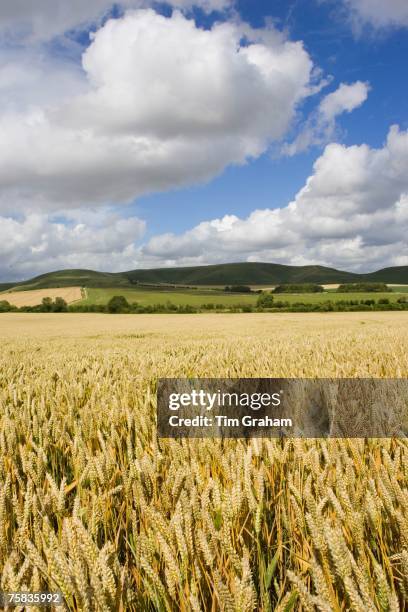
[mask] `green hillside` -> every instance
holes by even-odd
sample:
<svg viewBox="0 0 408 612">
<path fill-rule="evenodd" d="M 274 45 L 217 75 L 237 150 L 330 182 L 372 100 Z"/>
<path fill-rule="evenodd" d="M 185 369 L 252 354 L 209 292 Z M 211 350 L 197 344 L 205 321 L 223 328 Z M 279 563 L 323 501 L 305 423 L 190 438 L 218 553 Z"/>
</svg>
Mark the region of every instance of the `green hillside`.
<svg viewBox="0 0 408 612">
<path fill-rule="evenodd" d="M 311 283 L 324 284 L 370 282 L 380 282 L 400 284 L 408 284 L 408 266 L 388 268 L 367 274 L 356 274 L 322 266 L 291 266 L 268 263 L 245 263 L 238 263 L 178 268 L 162 268 L 146 270 L 136 270 L 119 273 L 106 273 L 83 269 L 57 271 L 41 275 L 29 280 L 14 284 L 6 283 L 0 284 L 0 290 L 4 291 L 13 287 L 18 290 L 36 289 L 71 286 L 80 286 L 94 288 L 134 288 L 139 285 L 164 285 L 168 284 L 194 286 L 256 285 L 265 286 L 292 283 Z"/>
<path fill-rule="evenodd" d="M 408 266 L 401 266 L 397 267 L 393 267 L 385 268 L 375 272 L 364 275 L 366 280 L 371 282 L 380 282 L 394 284 L 404 284 L 408 283 Z"/>
<path fill-rule="evenodd" d="M 7 291 L 14 287 L 14 283 L 0 283 L 0 292 Z"/>
<path fill-rule="evenodd" d="M 119 274 L 105 273 L 82 269 L 76 270 L 65 270 L 48 273 L 41 275 L 27 281 L 20 282 L 13 285 L 15 290 L 27 290 L 42 289 L 60 287 L 76 286 L 93 287 L 126 287 L 130 285 L 128 279 Z"/>
<path fill-rule="evenodd" d="M 245 262 L 239 263 L 177 268 L 162 268 L 146 270 L 137 270 L 121 273 L 132 283 L 182 284 L 196 286 L 226 285 L 230 284 L 263 285 L 271 285 L 291 283 L 308 283 L 327 284 L 361 282 L 379 282 L 408 284 L 408 266 L 388 268 L 367 274 L 357 274 L 317 265 L 301 266 L 293 266 L 269 263 L 252 263 Z"/>
<path fill-rule="evenodd" d="M 257 285 L 310 282 L 315 283 L 331 283 L 352 282 L 360 277 L 354 274 L 320 266 L 290 266 L 267 263 L 244 263 L 223 264 L 197 267 L 173 268 L 164 268 L 148 270 L 136 270 L 122 273 L 133 283 L 161 283 L 195 285 L 203 286 L 236 284 Z"/>
</svg>

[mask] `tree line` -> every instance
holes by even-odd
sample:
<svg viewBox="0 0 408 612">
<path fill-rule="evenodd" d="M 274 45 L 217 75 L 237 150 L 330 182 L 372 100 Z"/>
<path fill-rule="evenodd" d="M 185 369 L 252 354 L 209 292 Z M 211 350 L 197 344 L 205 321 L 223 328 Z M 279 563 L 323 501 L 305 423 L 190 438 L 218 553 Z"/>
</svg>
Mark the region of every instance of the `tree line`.
<svg viewBox="0 0 408 612">
<path fill-rule="evenodd" d="M 54 301 L 50 298 L 43 298 L 41 304 L 34 306 L 27 306 L 17 307 L 4 300 L 0 302 L 0 313 L 4 312 L 59 313 L 63 312 L 84 313 L 134 314 L 171 313 L 187 314 L 212 311 L 217 312 L 332 312 L 362 311 L 408 310 L 408 297 L 402 297 L 393 303 L 388 298 L 355 300 L 321 301 L 316 303 L 276 301 L 271 293 L 261 293 L 255 304 L 238 304 L 233 305 L 218 303 L 209 303 L 196 306 L 190 304 L 178 305 L 171 302 L 144 305 L 137 302 L 129 303 L 125 297 L 120 295 L 112 297 L 106 305 L 94 304 L 83 304 L 77 303 L 69 305 L 63 298 L 57 297 Z"/>
</svg>

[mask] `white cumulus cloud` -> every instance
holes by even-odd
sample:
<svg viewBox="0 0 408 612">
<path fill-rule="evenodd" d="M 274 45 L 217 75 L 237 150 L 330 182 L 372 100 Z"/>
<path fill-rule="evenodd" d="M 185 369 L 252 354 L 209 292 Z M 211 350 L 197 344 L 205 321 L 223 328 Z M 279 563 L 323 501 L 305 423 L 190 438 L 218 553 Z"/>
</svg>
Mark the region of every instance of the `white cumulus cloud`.
<svg viewBox="0 0 408 612">
<path fill-rule="evenodd" d="M 130 201 L 142 194 L 205 181 L 219 174 L 230 164 L 239 164 L 266 151 L 271 142 L 283 136 L 293 117 L 297 104 L 310 93 L 312 61 L 300 42 L 289 42 L 273 29 L 253 31 L 243 26 L 226 22 L 205 30 L 176 10 L 170 18 L 147 9 L 127 13 L 123 18 L 110 20 L 96 32 L 83 57 L 84 77 L 78 94 L 22 110 L 5 108 L 0 114 L 0 207 L 6 208 L 12 200 L 31 208 L 55 210 L 65 207 Z M 242 35 L 252 36 L 252 43 L 242 44 Z"/>
<path fill-rule="evenodd" d="M 369 89 L 368 84 L 360 81 L 350 84 L 342 83 L 337 90 L 327 95 L 320 104 L 319 111 L 326 121 L 331 121 L 344 112 L 350 112 L 361 105 L 367 98 Z"/>
<path fill-rule="evenodd" d="M 145 225 L 143 221 L 135 217 L 124 219 L 107 210 L 96 213 L 81 213 L 62 220 L 53 219 L 42 213 L 30 213 L 21 219 L 4 216 L 0 218 L 0 278 L 11 280 L 19 280 L 52 270 L 64 268 L 91 268 L 101 270 L 122 270 L 127 268 L 137 254 L 137 244 L 145 232 Z"/>
<path fill-rule="evenodd" d="M 324 97 L 317 108 L 306 121 L 304 126 L 292 143 L 286 143 L 282 149 L 283 154 L 291 156 L 303 151 L 314 145 L 322 145 L 332 140 L 335 135 L 337 127 L 336 119 L 344 113 L 349 113 L 359 107 L 366 101 L 369 91 L 369 84 L 361 81 L 357 81 L 351 84 L 341 83 L 337 89 Z"/>
<path fill-rule="evenodd" d="M 151 265 L 163 263 L 167 265 L 209 263 L 227 261 L 268 261 L 297 264 L 322 263 L 346 269 L 366 270 L 387 265 L 408 265 L 408 133 L 393 125 L 383 148 L 373 149 L 366 145 L 348 147 L 335 143 L 329 144 L 314 166 L 314 172 L 292 202 L 285 207 L 277 209 L 256 210 L 246 219 L 231 216 L 202 223 L 181 235 L 167 234 L 154 237 L 140 251 Z"/>
<path fill-rule="evenodd" d="M 245 219 L 232 215 L 203 222 L 180 235 L 170 233 L 154 236 L 143 244 L 144 222 L 137 218 L 123 219 L 111 209 L 101 208 L 89 211 L 65 210 L 57 216 L 31 212 L 18 219 L 5 215 L 0 218 L 0 278 L 17 280 L 54 269 L 85 267 L 107 271 L 115 271 L 147 267 L 192 265 L 238 261 L 267 261 L 302 265 L 319 263 L 349 270 L 368 271 L 387 266 L 408 264 L 408 133 L 393 125 L 383 147 L 376 150 L 365 145 L 347 147 L 336 143 L 329 144 L 314 165 L 314 171 L 292 202 L 282 208 L 255 210 Z"/>
<path fill-rule="evenodd" d="M 360 25 L 368 24 L 375 28 L 396 27 L 404 27 L 408 26 L 408 2 L 405 0 L 343 0 L 349 12 L 350 16 L 356 25 Z"/>
</svg>

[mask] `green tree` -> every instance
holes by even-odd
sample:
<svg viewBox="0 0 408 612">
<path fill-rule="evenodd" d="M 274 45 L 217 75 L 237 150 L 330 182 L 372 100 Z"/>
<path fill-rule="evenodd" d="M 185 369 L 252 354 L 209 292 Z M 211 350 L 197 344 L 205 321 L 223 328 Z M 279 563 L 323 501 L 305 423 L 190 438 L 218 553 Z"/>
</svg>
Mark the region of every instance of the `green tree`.
<svg viewBox="0 0 408 612">
<path fill-rule="evenodd" d="M 234 285 L 232 286 L 226 286 L 224 289 L 225 292 L 240 293 L 252 293 L 252 291 L 250 287 L 245 285 Z"/>
<path fill-rule="evenodd" d="M 390 288 L 387 284 L 383 283 L 371 283 L 352 283 L 342 284 L 338 286 L 337 293 L 354 292 L 392 292 L 392 288 Z"/>
<path fill-rule="evenodd" d="M 0 303 L 0 312 L 8 312 L 12 310 L 12 307 L 9 302 L 5 300 L 1 300 Z"/>
<path fill-rule="evenodd" d="M 257 306 L 260 308 L 269 308 L 273 307 L 274 299 L 272 294 L 270 293 L 263 293 L 258 297 L 257 302 Z"/>
<path fill-rule="evenodd" d="M 317 284 L 309 283 L 304 283 L 300 284 L 285 284 L 279 285 L 274 289 L 273 293 L 322 293 L 324 290 L 323 286 Z"/>
<path fill-rule="evenodd" d="M 42 299 L 41 310 L 43 312 L 51 312 L 53 307 L 52 299 L 49 297 L 45 297 Z"/>
<path fill-rule="evenodd" d="M 66 301 L 61 297 L 56 297 L 52 308 L 53 312 L 67 312 L 68 310 L 68 306 Z"/>
<path fill-rule="evenodd" d="M 129 307 L 129 303 L 128 302 L 124 296 L 113 296 L 110 300 L 107 305 L 108 312 L 116 314 L 119 313 L 128 311 Z"/>
</svg>

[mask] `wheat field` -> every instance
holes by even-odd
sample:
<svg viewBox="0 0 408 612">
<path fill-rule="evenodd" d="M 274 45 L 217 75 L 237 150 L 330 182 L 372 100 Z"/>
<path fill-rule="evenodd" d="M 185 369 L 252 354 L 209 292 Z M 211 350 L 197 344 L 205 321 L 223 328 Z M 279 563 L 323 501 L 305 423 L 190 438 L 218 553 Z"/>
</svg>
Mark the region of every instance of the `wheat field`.
<svg viewBox="0 0 408 612">
<path fill-rule="evenodd" d="M 68 610 L 194 611 L 225 612 L 312 610 L 396 611 L 405 609 L 408 598 L 408 444 L 406 440 L 199 440 L 181 441 L 157 440 L 155 423 L 157 377 L 406 377 L 408 373 L 408 313 L 373 313 L 194 315 L 1 314 L 0 399 L 0 591 L 61 590 Z"/>
<path fill-rule="evenodd" d="M 52 299 L 59 297 L 63 298 L 68 303 L 72 303 L 82 299 L 82 291 L 80 287 L 60 287 L 62 288 L 39 289 L 35 290 L 7 292 L 0 293 L 0 301 L 4 300 L 17 307 L 30 306 L 40 305 L 43 299 L 48 297 Z"/>
</svg>

